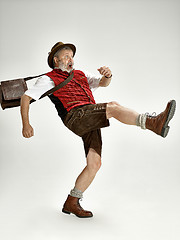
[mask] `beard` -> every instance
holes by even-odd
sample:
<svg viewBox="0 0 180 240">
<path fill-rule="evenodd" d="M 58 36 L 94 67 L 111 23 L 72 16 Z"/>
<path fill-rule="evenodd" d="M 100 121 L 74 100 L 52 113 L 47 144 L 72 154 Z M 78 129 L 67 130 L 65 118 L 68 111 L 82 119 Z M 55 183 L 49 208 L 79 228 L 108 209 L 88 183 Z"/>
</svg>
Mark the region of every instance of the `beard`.
<svg viewBox="0 0 180 240">
<path fill-rule="evenodd" d="M 65 64 L 61 62 L 59 62 L 59 69 L 63 70 L 61 71 L 65 71 L 69 73 L 73 70 L 73 68 L 74 64 L 71 62 L 67 64 Z"/>
</svg>

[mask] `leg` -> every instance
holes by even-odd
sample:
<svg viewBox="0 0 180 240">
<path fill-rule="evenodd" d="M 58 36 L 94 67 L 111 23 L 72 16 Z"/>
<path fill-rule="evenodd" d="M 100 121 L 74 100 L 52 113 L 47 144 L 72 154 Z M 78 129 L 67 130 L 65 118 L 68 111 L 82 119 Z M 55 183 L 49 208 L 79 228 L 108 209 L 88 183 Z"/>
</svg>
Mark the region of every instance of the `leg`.
<svg viewBox="0 0 180 240">
<path fill-rule="evenodd" d="M 143 129 L 148 129 L 159 135 L 163 137 L 166 137 L 168 133 L 170 127 L 168 126 L 169 122 L 173 117 L 175 112 L 176 106 L 176 100 L 172 100 L 168 102 L 168 103 L 165 110 L 157 116 L 153 116 L 146 113 L 147 114 L 140 114 L 140 115 L 136 112 L 127 108 L 124 107 L 115 102 L 111 102 L 107 104 L 106 114 L 107 118 L 108 119 L 112 117 L 116 118 L 118 120 L 123 123 L 131 125 L 137 125 L 141 127 Z"/>
<path fill-rule="evenodd" d="M 98 170 L 100 169 L 101 165 L 101 156 L 102 144 L 101 131 L 102 130 L 98 129 L 96 130 L 95 130 L 83 135 L 82 138 L 84 144 L 84 148 L 86 157 L 87 165 L 78 177 L 75 184 L 75 188 L 83 192 L 86 190 L 93 180 Z"/>
<path fill-rule="evenodd" d="M 113 117 L 121 122 L 125 124 L 132 125 L 137 125 L 137 121 L 139 114 L 136 112 L 130 109 L 126 108 L 122 106 L 116 102 L 111 102 L 107 104 L 106 113 L 107 119 Z"/>
<path fill-rule="evenodd" d="M 75 184 L 75 188 L 71 191 L 71 195 L 68 195 L 68 197 L 65 203 L 64 204 L 62 211 L 63 212 L 67 214 L 73 213 L 74 214 L 78 217 L 83 218 L 88 218 L 93 216 L 92 212 L 84 210 L 80 205 L 79 203 L 79 199 L 82 198 L 78 196 L 79 194 L 81 195 L 89 186 L 93 180 L 95 176 L 101 165 L 101 158 L 100 156 L 94 149 L 90 148 L 87 157 L 87 165 L 78 177 Z M 75 195 L 75 196 L 72 195 L 76 194 Z"/>
<path fill-rule="evenodd" d="M 75 188 L 83 192 L 87 189 L 93 180 L 101 166 L 101 158 L 100 156 L 94 149 L 90 148 L 87 157 L 87 165 L 78 177 L 75 184 Z"/>
</svg>

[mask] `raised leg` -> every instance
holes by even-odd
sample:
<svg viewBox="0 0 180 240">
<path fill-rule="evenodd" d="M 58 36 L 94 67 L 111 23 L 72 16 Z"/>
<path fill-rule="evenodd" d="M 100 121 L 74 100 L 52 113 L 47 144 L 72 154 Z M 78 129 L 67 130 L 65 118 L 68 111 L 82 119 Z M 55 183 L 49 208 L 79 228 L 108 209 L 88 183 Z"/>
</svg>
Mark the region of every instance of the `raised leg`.
<svg viewBox="0 0 180 240">
<path fill-rule="evenodd" d="M 133 110 L 130 109 L 122 106 L 118 103 L 113 101 L 113 102 L 108 103 L 107 106 L 106 111 L 106 115 L 108 119 L 112 117 L 113 117 L 121 122 L 125 124 L 132 125 L 137 125 L 137 121 L 139 114 Z"/>
</svg>

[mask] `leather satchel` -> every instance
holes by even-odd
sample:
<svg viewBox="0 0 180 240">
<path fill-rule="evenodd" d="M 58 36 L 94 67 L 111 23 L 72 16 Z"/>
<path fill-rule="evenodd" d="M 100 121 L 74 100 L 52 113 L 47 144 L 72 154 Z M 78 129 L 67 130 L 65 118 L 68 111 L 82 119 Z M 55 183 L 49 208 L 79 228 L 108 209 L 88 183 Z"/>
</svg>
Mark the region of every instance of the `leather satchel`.
<svg viewBox="0 0 180 240">
<path fill-rule="evenodd" d="M 26 81 L 27 81 L 41 76 L 45 74 L 42 74 L 37 76 L 31 77 L 23 78 L 12 80 L 6 81 L 2 81 L 0 87 L 0 100 L 1 106 L 3 110 L 7 108 L 11 108 L 20 106 L 21 97 L 28 88 L 27 87 Z M 51 94 L 64 86 L 69 82 L 70 82 L 74 75 L 74 71 L 68 78 L 61 83 L 55 87 L 54 87 L 43 94 L 40 98 L 41 99 L 46 96 Z M 36 100 L 31 100 L 30 104 L 31 103 L 35 101 Z"/>
</svg>

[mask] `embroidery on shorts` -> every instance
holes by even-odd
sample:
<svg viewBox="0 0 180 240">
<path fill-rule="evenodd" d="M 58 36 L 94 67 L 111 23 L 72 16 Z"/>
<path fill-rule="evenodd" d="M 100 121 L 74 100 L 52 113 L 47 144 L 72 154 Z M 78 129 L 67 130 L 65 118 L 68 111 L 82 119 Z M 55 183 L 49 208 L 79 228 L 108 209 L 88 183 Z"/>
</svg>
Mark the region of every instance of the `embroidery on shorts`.
<svg viewBox="0 0 180 240">
<path fill-rule="evenodd" d="M 71 102 L 66 103 L 69 104 L 80 102 L 81 101 L 73 101 Z"/>
</svg>

